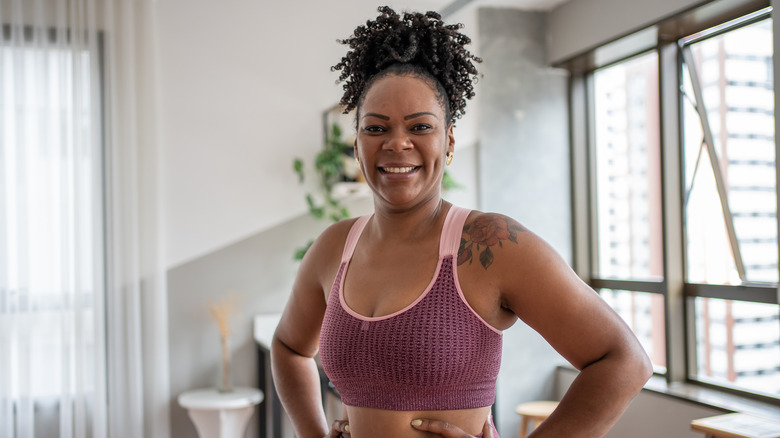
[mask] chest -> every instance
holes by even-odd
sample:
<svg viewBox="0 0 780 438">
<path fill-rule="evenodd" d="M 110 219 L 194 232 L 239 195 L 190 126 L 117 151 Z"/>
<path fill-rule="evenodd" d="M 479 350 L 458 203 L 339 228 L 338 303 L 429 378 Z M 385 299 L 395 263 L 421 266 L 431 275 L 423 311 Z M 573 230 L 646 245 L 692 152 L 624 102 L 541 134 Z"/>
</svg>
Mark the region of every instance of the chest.
<svg viewBox="0 0 780 438">
<path fill-rule="evenodd" d="M 406 248 L 401 247 L 387 250 L 356 250 L 344 274 L 343 294 L 345 302 L 352 310 L 366 317 L 379 317 L 394 313 L 407 307 L 417 300 L 432 284 L 439 269 L 438 251 L 433 250 Z"/>
<path fill-rule="evenodd" d="M 320 342 L 320 356 L 326 372 L 341 394 L 344 404 L 393 410 L 464 409 L 486 406 L 492 404 L 501 351 L 501 333 L 490 328 L 459 298 L 452 273 L 452 255 L 442 259 L 440 273 L 430 288 L 414 305 L 395 314 L 371 318 L 357 315 L 341 306 L 336 295 L 332 295 L 323 320 Z M 377 394 L 384 394 L 389 397 L 378 401 Z M 458 388 L 452 392 L 445 390 L 454 386 Z"/>
</svg>

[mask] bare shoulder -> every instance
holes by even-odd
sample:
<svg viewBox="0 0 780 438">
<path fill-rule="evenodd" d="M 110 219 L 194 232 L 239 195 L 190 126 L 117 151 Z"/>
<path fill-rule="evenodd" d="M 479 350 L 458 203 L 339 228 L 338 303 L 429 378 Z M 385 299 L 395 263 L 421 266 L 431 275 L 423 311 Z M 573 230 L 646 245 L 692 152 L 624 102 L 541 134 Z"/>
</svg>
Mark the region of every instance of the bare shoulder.
<svg viewBox="0 0 780 438">
<path fill-rule="evenodd" d="M 335 223 L 326 228 L 317 238 L 307 252 L 301 263 L 300 275 L 305 273 L 314 274 L 322 285 L 326 284 L 335 277 L 347 237 L 357 218 L 350 218 Z"/>
<path fill-rule="evenodd" d="M 321 233 L 306 253 L 299 267 L 293 286 L 292 292 L 288 300 L 274 336 L 288 348 L 304 356 L 312 357 L 317 353 L 320 328 L 326 308 L 327 292 L 337 272 L 341 253 L 349 231 L 356 219 L 347 219 L 334 224 Z"/>
<path fill-rule="evenodd" d="M 457 258 L 459 280 L 465 296 L 471 306 L 483 319 L 494 327 L 503 330 L 514 324 L 518 316 L 512 306 L 509 295 L 523 292 L 517 289 L 522 286 L 517 280 L 517 272 L 520 267 L 528 265 L 525 260 L 537 237 L 524 226 L 510 217 L 501 214 L 471 211 L 463 226 Z"/>
<path fill-rule="evenodd" d="M 458 267 L 483 282 L 488 282 L 500 291 L 502 305 L 513 309 L 519 317 L 520 304 L 528 300 L 539 299 L 547 290 L 561 285 L 560 281 L 576 283 L 578 279 L 566 262 L 547 242 L 513 218 L 497 213 L 485 213 L 475 211 L 469 216 L 464 225 L 458 252 Z"/>
<path fill-rule="evenodd" d="M 521 240 L 526 240 L 526 236 L 522 236 L 529 230 L 515 220 L 502 214 L 473 211 L 464 223 L 458 254 L 458 265 L 471 264 L 476 263 L 487 270 L 497 261 L 497 257 L 506 256 L 510 253 L 502 250 L 506 249 L 512 250 L 512 246 L 519 247 Z"/>
<path fill-rule="evenodd" d="M 340 254 L 350 230 L 358 218 L 348 218 L 332 224 L 325 229 L 317 238 L 311 248 L 318 255 L 328 256 L 331 252 L 336 251 Z"/>
</svg>

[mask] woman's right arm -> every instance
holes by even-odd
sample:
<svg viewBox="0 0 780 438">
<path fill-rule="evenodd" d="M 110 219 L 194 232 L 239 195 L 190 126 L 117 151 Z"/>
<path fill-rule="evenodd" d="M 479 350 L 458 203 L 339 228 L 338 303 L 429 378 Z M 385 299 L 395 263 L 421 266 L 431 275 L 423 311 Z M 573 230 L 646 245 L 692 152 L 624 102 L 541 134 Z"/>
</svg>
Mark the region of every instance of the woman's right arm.
<svg viewBox="0 0 780 438">
<path fill-rule="evenodd" d="M 329 432 L 322 405 L 319 375 L 314 358 L 317 353 L 321 326 L 326 306 L 326 297 L 323 285 L 332 280 L 338 267 L 340 252 L 333 249 L 342 247 L 349 224 L 337 223 L 327 230 L 313 244 L 302 261 L 295 280 L 292 292 L 273 337 L 271 348 L 271 364 L 274 383 L 281 402 L 293 425 L 297 437 L 304 438 L 321 438 L 327 436 Z"/>
</svg>

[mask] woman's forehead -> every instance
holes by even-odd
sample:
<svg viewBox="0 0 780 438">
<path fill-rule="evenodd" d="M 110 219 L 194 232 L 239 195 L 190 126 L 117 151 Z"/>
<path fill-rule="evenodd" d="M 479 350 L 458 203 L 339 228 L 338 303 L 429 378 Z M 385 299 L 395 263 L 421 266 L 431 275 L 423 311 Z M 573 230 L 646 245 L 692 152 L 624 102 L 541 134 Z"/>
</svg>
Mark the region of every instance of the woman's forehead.
<svg viewBox="0 0 780 438">
<path fill-rule="evenodd" d="M 432 85 L 424 79 L 413 76 L 406 76 L 390 75 L 377 80 L 367 90 L 361 113 L 395 109 L 408 109 L 413 112 L 424 111 L 434 112 L 440 115 L 444 113 L 441 103 Z"/>
</svg>

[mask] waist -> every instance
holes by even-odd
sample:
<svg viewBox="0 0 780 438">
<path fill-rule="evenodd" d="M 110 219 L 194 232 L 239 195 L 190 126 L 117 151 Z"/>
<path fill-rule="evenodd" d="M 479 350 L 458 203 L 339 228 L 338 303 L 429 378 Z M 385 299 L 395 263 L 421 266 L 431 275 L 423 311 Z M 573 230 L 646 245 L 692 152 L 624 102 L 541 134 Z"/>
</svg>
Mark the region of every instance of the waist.
<svg viewBox="0 0 780 438">
<path fill-rule="evenodd" d="M 413 419 L 427 419 L 443 421 L 455 426 L 470 434 L 475 436 L 481 433 L 484 425 L 488 418 L 490 411 L 490 406 L 472 409 L 419 411 L 397 411 L 358 407 L 345 405 L 346 411 L 350 426 L 350 431 L 352 438 L 375 438 L 409 437 L 416 438 L 439 437 L 441 436 L 416 430 L 410 424 Z"/>
</svg>

